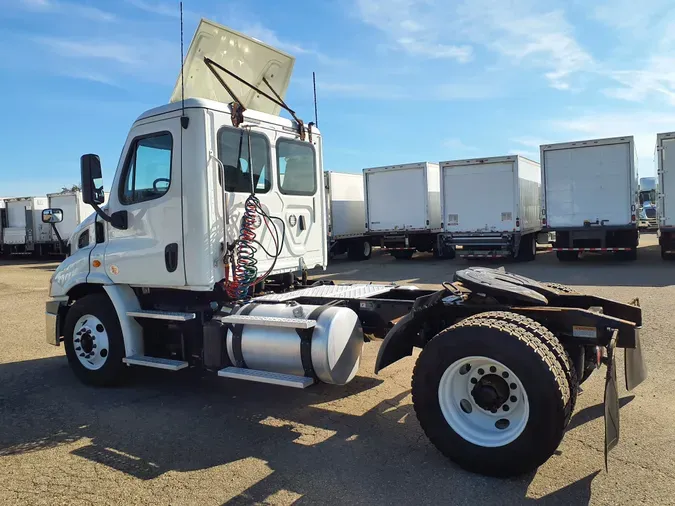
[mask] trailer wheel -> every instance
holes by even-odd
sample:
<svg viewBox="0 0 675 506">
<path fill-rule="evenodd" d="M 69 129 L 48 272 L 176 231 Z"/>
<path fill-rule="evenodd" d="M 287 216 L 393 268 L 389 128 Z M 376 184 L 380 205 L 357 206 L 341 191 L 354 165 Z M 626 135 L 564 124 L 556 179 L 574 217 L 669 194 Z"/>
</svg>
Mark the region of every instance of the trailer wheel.
<svg viewBox="0 0 675 506">
<path fill-rule="evenodd" d="M 560 262 L 570 262 L 575 261 L 579 259 L 579 252 L 577 251 L 557 251 L 556 254 L 557 257 Z"/>
<path fill-rule="evenodd" d="M 524 329 L 533 335 L 548 348 L 550 352 L 554 355 L 564 372 L 570 389 L 570 410 L 564 426 L 568 425 L 575 408 L 578 394 L 579 380 L 578 375 L 570 356 L 556 336 L 547 328 L 535 320 L 526 316 L 515 313 L 500 311 L 491 311 L 470 317 L 470 319 L 486 318 L 499 320 L 516 325 Z"/>
<path fill-rule="evenodd" d="M 348 258 L 355 261 L 366 260 L 370 258 L 372 254 L 372 245 L 368 239 L 355 239 L 349 244 L 348 251 Z"/>
<path fill-rule="evenodd" d="M 620 260 L 629 261 L 636 261 L 637 259 L 637 248 L 632 248 L 629 250 L 616 252 L 616 254 Z"/>
<path fill-rule="evenodd" d="M 513 476 L 529 472 L 545 462 L 557 448 L 562 438 L 571 407 L 570 391 L 563 369 L 553 353 L 531 332 L 521 326 L 490 318 L 468 318 L 441 332 L 426 345 L 416 362 L 412 384 L 413 403 L 420 424 L 431 441 L 441 452 L 460 466 L 470 471 L 492 476 Z"/>
<path fill-rule="evenodd" d="M 410 251 L 406 250 L 394 250 L 390 252 L 392 256 L 393 257 L 398 260 L 408 260 L 412 259 L 413 256 L 415 251 L 413 250 Z"/>
<path fill-rule="evenodd" d="M 117 315 L 107 295 L 103 294 L 92 294 L 79 299 L 70 307 L 66 316 L 64 327 L 64 345 L 69 363 L 74 373 L 83 383 L 98 386 L 106 386 L 119 384 L 125 379 L 126 367 L 121 360 L 125 356 L 123 336 Z"/>
<path fill-rule="evenodd" d="M 523 262 L 528 261 L 532 261 L 536 259 L 536 243 L 535 236 L 532 234 L 522 236 L 519 246 L 518 250 L 515 256 L 516 260 Z"/>
</svg>

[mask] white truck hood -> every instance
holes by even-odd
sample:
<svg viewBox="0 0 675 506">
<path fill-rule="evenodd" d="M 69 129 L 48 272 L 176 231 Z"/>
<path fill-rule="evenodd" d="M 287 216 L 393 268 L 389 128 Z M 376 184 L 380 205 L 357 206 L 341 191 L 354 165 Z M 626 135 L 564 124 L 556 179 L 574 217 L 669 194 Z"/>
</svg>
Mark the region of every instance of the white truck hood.
<svg viewBox="0 0 675 506">
<path fill-rule="evenodd" d="M 252 38 L 208 20 L 202 19 L 191 42 L 184 64 L 184 84 L 179 74 L 170 102 L 180 102 L 182 98 L 204 98 L 228 104 L 234 100 L 203 61 L 207 57 L 269 95 L 275 96 L 263 81 L 265 77 L 277 94 L 283 98 L 289 85 L 295 58 L 281 51 Z M 234 93 L 245 108 L 279 116 L 281 107 L 224 72 L 216 70 L 222 79 Z"/>
</svg>

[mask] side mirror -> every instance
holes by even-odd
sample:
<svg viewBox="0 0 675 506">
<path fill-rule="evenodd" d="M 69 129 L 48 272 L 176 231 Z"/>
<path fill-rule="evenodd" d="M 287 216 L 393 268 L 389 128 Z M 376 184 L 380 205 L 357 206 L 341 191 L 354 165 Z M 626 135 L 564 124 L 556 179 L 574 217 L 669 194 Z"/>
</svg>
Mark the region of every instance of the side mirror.
<svg viewBox="0 0 675 506">
<path fill-rule="evenodd" d="M 58 223 L 63 221 L 63 213 L 62 209 L 54 208 L 49 208 L 42 210 L 41 218 L 43 223 L 53 224 Z"/>
<path fill-rule="evenodd" d="M 105 199 L 103 185 L 96 187 L 95 180 L 102 178 L 101 164 L 99 156 L 94 154 L 86 154 L 81 157 L 81 180 L 82 196 L 83 202 L 92 205 L 98 205 L 103 203 Z"/>
</svg>

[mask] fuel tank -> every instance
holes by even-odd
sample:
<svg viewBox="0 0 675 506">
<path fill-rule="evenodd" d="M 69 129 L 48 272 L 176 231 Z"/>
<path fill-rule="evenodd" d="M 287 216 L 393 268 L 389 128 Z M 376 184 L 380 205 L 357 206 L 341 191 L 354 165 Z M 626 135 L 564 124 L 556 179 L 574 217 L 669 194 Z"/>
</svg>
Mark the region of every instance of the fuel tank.
<svg viewBox="0 0 675 506">
<path fill-rule="evenodd" d="M 311 305 L 303 305 L 293 302 L 282 304 L 255 304 L 253 308 L 246 306 L 231 314 L 245 314 L 261 317 L 316 319 L 316 326 L 305 331 L 311 332 L 311 363 L 318 379 L 325 383 L 343 385 L 351 381 L 358 371 L 364 340 L 362 327 L 356 313 L 349 308 L 331 306 L 322 308 L 318 315 L 311 315 L 321 306 Z M 242 355 L 247 367 L 251 369 L 301 376 L 305 375 L 301 355 L 301 339 L 297 329 L 293 328 L 244 324 L 241 339 Z M 236 363 L 233 347 L 233 331 L 227 330 L 227 352 L 231 362 Z"/>
</svg>

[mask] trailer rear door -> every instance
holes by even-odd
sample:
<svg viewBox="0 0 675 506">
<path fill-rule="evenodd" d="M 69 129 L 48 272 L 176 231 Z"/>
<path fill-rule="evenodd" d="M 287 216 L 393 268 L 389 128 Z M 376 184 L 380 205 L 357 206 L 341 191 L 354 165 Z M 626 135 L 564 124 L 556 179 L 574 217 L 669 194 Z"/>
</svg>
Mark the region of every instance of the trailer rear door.
<svg viewBox="0 0 675 506">
<path fill-rule="evenodd" d="M 449 232 L 487 232 L 510 231 L 515 229 L 516 213 L 515 206 L 514 161 L 492 163 L 443 166 L 443 194 L 445 215 L 443 219 L 445 223 L 445 230 Z"/>
</svg>

